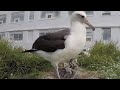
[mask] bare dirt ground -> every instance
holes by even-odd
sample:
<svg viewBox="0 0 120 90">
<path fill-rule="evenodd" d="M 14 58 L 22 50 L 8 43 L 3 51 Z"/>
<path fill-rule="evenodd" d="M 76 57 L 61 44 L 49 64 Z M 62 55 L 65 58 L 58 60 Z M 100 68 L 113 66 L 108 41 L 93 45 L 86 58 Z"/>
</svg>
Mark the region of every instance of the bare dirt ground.
<svg viewBox="0 0 120 90">
<path fill-rule="evenodd" d="M 84 69 L 79 69 L 77 75 L 76 74 L 75 79 L 104 79 L 96 72 L 90 71 L 82 70 Z M 56 76 L 55 72 L 45 72 L 42 78 L 43 79 L 58 79 Z"/>
</svg>

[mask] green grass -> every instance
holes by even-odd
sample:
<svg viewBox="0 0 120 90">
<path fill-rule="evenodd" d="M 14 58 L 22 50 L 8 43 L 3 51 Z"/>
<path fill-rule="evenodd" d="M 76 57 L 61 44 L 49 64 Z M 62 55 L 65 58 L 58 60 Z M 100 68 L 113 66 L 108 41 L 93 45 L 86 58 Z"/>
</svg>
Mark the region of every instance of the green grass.
<svg viewBox="0 0 120 90">
<path fill-rule="evenodd" d="M 14 48 L 10 45 L 13 45 L 9 42 L 4 40 L 1 40 L 0 43 L 0 78 L 3 79 L 7 78 L 8 79 L 12 79 L 10 78 L 14 79 L 27 78 L 27 79 L 38 78 L 38 75 L 40 79 L 40 72 L 45 71 L 43 72 L 47 71 L 45 72 L 52 70 L 53 68 L 50 63 L 46 61 L 40 57 L 37 56 L 33 54 L 27 53 L 20 53 L 23 51 L 22 48 L 18 48 L 14 47 Z"/>
<path fill-rule="evenodd" d="M 20 53 L 24 50 L 21 48 L 15 47 L 13 48 L 11 43 L 8 41 L 4 40 L 0 40 L 0 79 L 38 79 L 42 78 L 46 71 L 47 72 L 53 71 L 54 68 L 51 65 L 51 64 L 42 58 L 34 54 L 26 53 Z M 104 43 L 100 41 L 101 42 L 96 42 L 96 44 L 92 47 L 90 51 L 89 51 L 91 55 L 89 57 L 84 55 L 83 55 L 78 58 L 78 62 L 81 68 L 82 67 L 84 70 L 89 71 L 97 71 L 99 74 L 100 75 L 106 79 L 120 79 L 120 51 L 116 45 L 117 44 L 112 42 L 110 43 Z"/>
<path fill-rule="evenodd" d="M 82 55 L 82 56 L 78 58 L 79 65 L 85 69 L 88 70 L 94 71 L 98 71 L 100 75 L 104 76 L 104 78 L 109 79 L 107 78 L 112 79 L 120 79 L 120 57 L 119 59 L 120 55 L 120 51 L 116 45 L 116 43 L 112 42 L 108 43 L 104 43 L 100 41 L 101 42 L 96 42 L 96 43 L 91 49 L 89 52 L 91 54 L 90 57 L 88 57 L 84 55 Z"/>
</svg>

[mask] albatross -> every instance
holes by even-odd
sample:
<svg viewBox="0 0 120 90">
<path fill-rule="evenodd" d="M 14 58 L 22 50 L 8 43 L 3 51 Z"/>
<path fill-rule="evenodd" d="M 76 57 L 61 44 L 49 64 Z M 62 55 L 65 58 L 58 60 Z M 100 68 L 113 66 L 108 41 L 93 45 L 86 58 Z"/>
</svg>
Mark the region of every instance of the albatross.
<svg viewBox="0 0 120 90">
<path fill-rule="evenodd" d="M 69 24 L 71 24 L 70 28 L 66 28 L 62 30 L 52 33 L 49 33 L 45 35 L 38 37 L 34 43 L 33 42 L 32 49 L 23 51 L 25 52 L 29 52 L 34 53 L 40 56 L 51 63 L 55 68 L 57 72 L 57 75 L 59 79 L 61 78 L 59 72 L 58 68 L 59 70 L 58 64 L 64 62 L 62 63 L 67 62 L 69 62 L 71 60 L 77 60 L 77 58 L 80 52 L 83 50 L 86 43 L 86 29 L 85 24 L 92 28 L 93 32 L 95 30 L 94 26 L 91 25 L 87 19 L 87 16 L 84 11 L 74 11 L 71 16 L 71 20 L 70 18 L 71 23 Z"/>
</svg>

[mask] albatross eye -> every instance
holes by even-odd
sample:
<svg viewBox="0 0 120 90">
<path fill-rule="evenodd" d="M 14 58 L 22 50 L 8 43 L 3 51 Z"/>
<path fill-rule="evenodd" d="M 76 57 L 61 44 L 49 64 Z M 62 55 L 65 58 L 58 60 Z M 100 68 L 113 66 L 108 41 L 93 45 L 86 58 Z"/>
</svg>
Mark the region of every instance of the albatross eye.
<svg viewBox="0 0 120 90">
<path fill-rule="evenodd" d="M 85 17 L 81 15 L 82 19 L 83 18 Z"/>
<path fill-rule="evenodd" d="M 84 18 L 86 17 L 80 14 L 76 14 L 80 17 Z"/>
</svg>

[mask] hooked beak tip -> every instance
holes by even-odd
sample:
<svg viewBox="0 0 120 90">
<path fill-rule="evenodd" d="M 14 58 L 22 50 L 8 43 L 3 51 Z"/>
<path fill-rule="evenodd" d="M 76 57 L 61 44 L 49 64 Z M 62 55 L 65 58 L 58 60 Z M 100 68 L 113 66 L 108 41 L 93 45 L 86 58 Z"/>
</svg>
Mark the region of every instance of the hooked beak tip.
<svg viewBox="0 0 120 90">
<path fill-rule="evenodd" d="M 89 23 L 90 22 L 86 19 L 88 18 L 83 19 L 85 20 L 85 24 L 92 28 L 93 31 L 95 31 L 95 27 Z"/>
<path fill-rule="evenodd" d="M 95 31 L 95 27 L 91 28 L 94 30 L 92 31 Z"/>
</svg>

